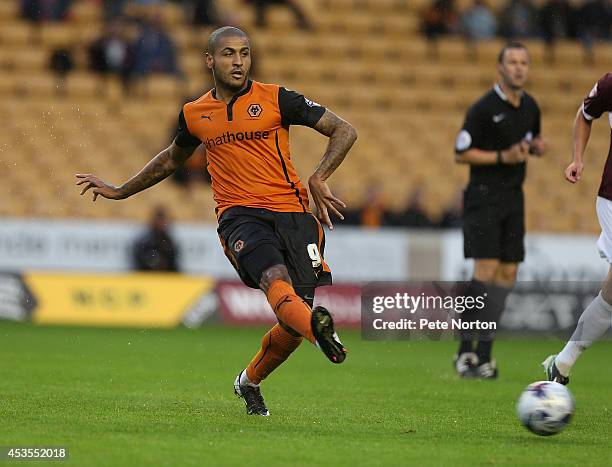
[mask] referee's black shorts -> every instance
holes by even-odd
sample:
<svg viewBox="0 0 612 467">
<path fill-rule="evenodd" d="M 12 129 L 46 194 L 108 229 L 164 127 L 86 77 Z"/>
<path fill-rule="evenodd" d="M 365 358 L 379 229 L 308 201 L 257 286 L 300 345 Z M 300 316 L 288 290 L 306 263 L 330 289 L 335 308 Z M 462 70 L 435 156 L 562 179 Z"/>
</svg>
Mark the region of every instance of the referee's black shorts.
<svg viewBox="0 0 612 467">
<path fill-rule="evenodd" d="M 464 194 L 464 220 L 463 224 L 464 244 L 464 253 L 466 258 L 483 259 L 497 259 L 505 263 L 519 263 L 523 261 L 525 256 L 524 241 L 525 230 L 524 219 L 524 199 L 522 187 L 498 189 L 482 184 L 469 185 Z"/>
<path fill-rule="evenodd" d="M 270 267 L 280 264 L 286 265 L 294 287 L 301 297 L 299 290 L 314 290 L 316 286 L 330 285 L 332 281 L 331 272 L 324 260 L 325 236 L 321 225 L 311 212 L 276 212 L 264 209 L 243 207 L 231 207 L 223 213 L 219 221 L 218 233 L 226 255 L 238 273 L 244 284 L 252 288 L 258 288 L 262 273 Z"/>
</svg>

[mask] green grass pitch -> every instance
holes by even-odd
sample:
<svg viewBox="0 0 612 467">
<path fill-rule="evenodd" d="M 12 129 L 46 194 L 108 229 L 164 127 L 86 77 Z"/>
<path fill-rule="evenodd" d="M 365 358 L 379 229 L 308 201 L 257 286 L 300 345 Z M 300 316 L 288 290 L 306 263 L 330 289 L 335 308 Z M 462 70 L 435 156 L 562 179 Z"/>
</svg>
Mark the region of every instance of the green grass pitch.
<svg viewBox="0 0 612 467">
<path fill-rule="evenodd" d="M 498 382 L 460 380 L 452 373 L 450 360 L 455 342 L 365 342 L 354 332 L 341 333 L 350 352 L 344 365 L 331 365 L 316 348 L 306 343 L 261 386 L 272 416 L 268 418 L 246 416 L 243 403 L 232 394 L 232 382 L 259 346 L 263 329 L 234 329 L 212 326 L 199 330 L 121 330 L 46 327 L 0 322 L 0 446 L 68 446 L 71 458 L 61 465 L 166 466 L 237 465 L 349 465 L 489 465 L 612 465 L 612 366 L 612 342 L 598 343 L 584 355 L 573 372 L 570 387 L 578 403 L 575 418 L 563 434 L 547 438 L 534 436 L 517 423 L 514 404 L 525 385 L 543 378 L 539 364 L 545 356 L 561 348 L 561 342 L 503 341 L 494 346 L 501 374 Z"/>
</svg>

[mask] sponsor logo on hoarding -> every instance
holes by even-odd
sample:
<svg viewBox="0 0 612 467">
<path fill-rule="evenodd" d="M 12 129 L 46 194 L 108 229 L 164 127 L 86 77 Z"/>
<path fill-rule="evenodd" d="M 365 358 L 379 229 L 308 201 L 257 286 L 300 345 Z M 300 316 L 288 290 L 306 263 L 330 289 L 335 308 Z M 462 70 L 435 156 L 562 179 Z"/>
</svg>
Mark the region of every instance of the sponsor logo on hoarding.
<svg viewBox="0 0 612 467">
<path fill-rule="evenodd" d="M 255 325 L 260 324 L 271 324 L 277 321 L 275 316 L 265 296 L 260 290 L 249 288 L 237 281 L 218 281 L 217 286 L 217 292 L 221 317 L 224 322 L 231 324 Z M 327 287 L 318 288 L 316 292 L 315 305 L 325 305 L 332 313 L 335 321 L 339 326 L 359 326 L 361 305 L 360 292 L 360 287 L 356 285 L 335 285 Z"/>
<path fill-rule="evenodd" d="M 25 280 L 37 298 L 38 304 L 33 316 L 33 322 L 44 324 L 66 324 L 112 326 L 157 327 L 171 327 L 179 325 L 187 313 L 194 313 L 194 308 L 201 304 L 203 296 L 213 291 L 213 282 L 211 278 L 185 276 L 173 274 L 80 275 L 75 274 L 30 273 L 25 275 Z M 203 310 L 200 306 L 200 317 Z"/>
</svg>

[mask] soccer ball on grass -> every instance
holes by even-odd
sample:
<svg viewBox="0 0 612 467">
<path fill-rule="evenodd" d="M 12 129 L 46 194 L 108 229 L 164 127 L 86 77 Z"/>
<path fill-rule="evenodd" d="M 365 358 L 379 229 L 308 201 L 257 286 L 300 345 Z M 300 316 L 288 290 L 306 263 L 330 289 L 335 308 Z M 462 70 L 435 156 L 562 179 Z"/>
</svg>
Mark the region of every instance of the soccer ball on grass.
<svg viewBox="0 0 612 467">
<path fill-rule="evenodd" d="M 571 393 L 565 386 L 555 382 L 545 381 L 539 381 L 531 384 L 525 388 L 518 401 L 517 406 L 517 413 L 522 424 L 532 432 L 539 435 L 546 436 L 553 435 L 561 432 L 569 422 L 574 412 L 574 399 Z"/>
</svg>

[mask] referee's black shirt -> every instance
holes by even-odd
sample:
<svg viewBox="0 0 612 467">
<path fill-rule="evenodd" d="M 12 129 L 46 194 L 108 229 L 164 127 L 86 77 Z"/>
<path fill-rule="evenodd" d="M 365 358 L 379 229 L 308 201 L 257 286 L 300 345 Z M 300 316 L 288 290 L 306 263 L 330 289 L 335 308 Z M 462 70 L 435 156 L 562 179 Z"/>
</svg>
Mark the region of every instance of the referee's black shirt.
<svg viewBox="0 0 612 467">
<path fill-rule="evenodd" d="M 499 151 L 508 149 L 513 145 L 523 140 L 528 141 L 540 135 L 540 110 L 534 99 L 528 93 L 523 93 L 519 107 L 514 107 L 510 102 L 497 83 L 493 89 L 480 98 L 468 111 L 462 129 L 457 137 L 455 148 L 455 152 L 460 155 L 470 149 L 474 148 L 486 151 Z M 478 165 L 470 165 L 470 185 L 486 185 L 493 190 L 504 188 L 513 188 L 521 186 L 525 178 L 526 162 L 515 164 Z"/>
</svg>

